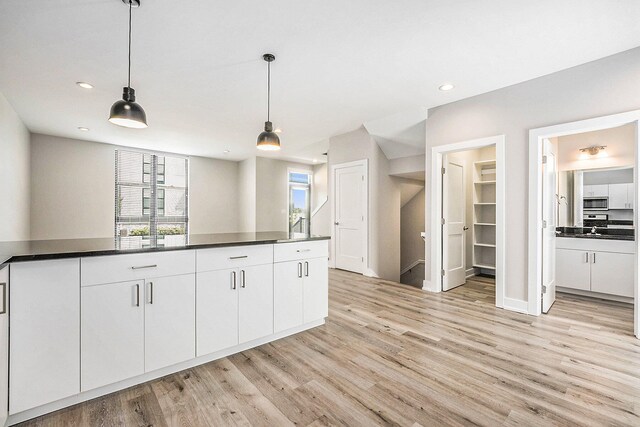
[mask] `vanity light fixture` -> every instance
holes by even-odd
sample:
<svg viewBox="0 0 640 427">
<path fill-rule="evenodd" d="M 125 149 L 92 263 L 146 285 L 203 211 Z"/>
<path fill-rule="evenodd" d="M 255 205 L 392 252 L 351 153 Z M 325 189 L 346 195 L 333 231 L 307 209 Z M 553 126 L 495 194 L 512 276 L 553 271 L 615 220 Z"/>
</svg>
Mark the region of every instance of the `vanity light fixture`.
<svg viewBox="0 0 640 427">
<path fill-rule="evenodd" d="M 440 91 L 449 91 L 453 89 L 454 89 L 455 86 L 453 84 L 449 83 L 445 83 L 439 86 L 439 88 Z"/>
<path fill-rule="evenodd" d="M 604 155 L 606 155 L 605 151 L 607 146 L 603 146 L 595 145 L 596 146 L 592 146 L 584 148 L 579 149 L 580 152 L 584 155 L 589 154 L 590 156 L 594 156 L 598 155 L 601 157 Z"/>
<path fill-rule="evenodd" d="M 264 131 L 258 136 L 257 143 L 257 148 L 261 150 L 270 151 L 275 151 L 280 149 L 280 141 L 277 133 L 273 131 L 273 125 L 270 119 L 270 65 L 275 59 L 275 55 L 268 53 L 263 55 L 263 60 L 268 63 L 268 115 L 267 120 L 265 123 Z"/>
<path fill-rule="evenodd" d="M 135 102 L 135 91 L 131 86 L 131 33 L 132 7 L 140 7 L 140 0 L 122 0 L 125 4 L 129 6 L 129 19 L 128 42 L 128 77 L 127 86 L 123 88 L 123 99 L 115 102 L 111 107 L 109 121 L 117 125 L 130 128 L 144 128 L 148 127 L 146 118 L 146 114 L 144 110 L 139 104 Z"/>
</svg>

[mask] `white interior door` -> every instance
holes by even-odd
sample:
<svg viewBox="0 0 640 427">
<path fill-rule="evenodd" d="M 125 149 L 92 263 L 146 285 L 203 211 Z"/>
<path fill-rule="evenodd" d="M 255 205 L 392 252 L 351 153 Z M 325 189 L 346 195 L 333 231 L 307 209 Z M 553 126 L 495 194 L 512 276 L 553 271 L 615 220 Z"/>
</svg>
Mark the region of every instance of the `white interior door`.
<svg viewBox="0 0 640 427">
<path fill-rule="evenodd" d="M 443 162 L 446 171 L 443 178 L 443 213 L 444 223 L 442 227 L 443 239 L 443 257 L 442 255 L 444 275 L 442 279 L 442 290 L 446 291 L 461 285 L 465 283 L 465 202 L 464 171 L 464 165 L 451 161 L 445 158 Z"/>
<path fill-rule="evenodd" d="M 337 268 L 359 273 L 364 273 L 364 256 L 366 232 L 365 226 L 366 198 L 366 166 L 362 164 L 342 167 L 337 166 L 334 171 L 334 198 L 335 254 L 335 264 Z"/>
<path fill-rule="evenodd" d="M 543 221 L 543 227 L 542 232 L 543 236 L 542 249 L 543 262 L 542 281 L 542 312 L 547 313 L 555 301 L 556 297 L 556 273 L 555 269 L 556 263 L 556 237 L 557 211 L 558 207 L 557 198 L 557 160 L 554 146 L 548 139 L 544 139 L 543 144 L 543 188 L 543 213 L 542 217 Z"/>
</svg>

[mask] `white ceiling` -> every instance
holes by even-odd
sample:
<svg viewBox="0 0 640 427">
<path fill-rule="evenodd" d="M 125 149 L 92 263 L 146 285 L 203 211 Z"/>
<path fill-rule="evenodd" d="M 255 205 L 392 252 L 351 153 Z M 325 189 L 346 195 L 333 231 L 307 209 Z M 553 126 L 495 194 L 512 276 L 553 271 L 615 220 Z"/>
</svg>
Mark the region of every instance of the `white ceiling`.
<svg viewBox="0 0 640 427">
<path fill-rule="evenodd" d="M 417 155 L 425 153 L 426 121 L 428 112 L 426 108 L 415 108 L 408 111 L 403 111 L 381 118 L 365 122 L 364 126 L 380 147 L 388 159 L 393 159 Z"/>
<path fill-rule="evenodd" d="M 242 159 L 255 154 L 255 141 L 266 117 L 266 66 L 260 55 L 271 51 L 278 57 L 272 68 L 272 122 L 282 129 L 283 150 L 276 156 L 293 157 L 301 151 L 307 160 L 321 155 L 321 141 L 379 118 L 454 101 L 574 66 L 640 45 L 640 3 L 636 0 L 396 0 L 233 0 L 194 0 L 188 1 L 142 0 L 142 7 L 134 11 L 132 84 L 147 114 L 150 127 L 144 130 L 123 129 L 107 123 L 108 108 L 119 98 L 126 79 L 127 9 L 120 0 L 1 0 L 0 5 L 0 88 L 31 131 L 180 153 L 224 158 L 223 150 L 229 149 L 228 159 Z M 75 81 L 88 81 L 96 86 L 91 92 L 76 87 Z M 437 89 L 442 82 L 453 82 L 457 88 L 445 93 Z M 90 127 L 90 132 L 79 132 L 77 126 Z"/>
</svg>

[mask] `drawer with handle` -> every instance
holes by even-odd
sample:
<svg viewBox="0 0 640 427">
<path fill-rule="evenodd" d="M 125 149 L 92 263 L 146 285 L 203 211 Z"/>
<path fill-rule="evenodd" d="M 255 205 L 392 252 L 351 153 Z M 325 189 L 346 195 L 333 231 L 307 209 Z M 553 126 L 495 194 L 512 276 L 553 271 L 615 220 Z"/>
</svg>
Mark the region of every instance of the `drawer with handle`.
<svg viewBox="0 0 640 427">
<path fill-rule="evenodd" d="M 288 243 L 283 243 L 274 245 L 274 262 L 282 262 L 323 257 L 328 257 L 328 240 L 319 240 L 317 241 L 296 242 Z"/>
<path fill-rule="evenodd" d="M 213 271 L 232 268 L 239 268 L 273 263 L 273 244 L 267 244 L 265 245 L 250 245 L 197 250 L 196 263 L 198 272 Z"/>
<path fill-rule="evenodd" d="M 158 253 L 147 253 L 105 256 L 81 258 L 81 286 L 86 286 L 136 280 L 147 278 L 174 276 L 195 272 L 195 250 L 181 250 Z"/>
</svg>

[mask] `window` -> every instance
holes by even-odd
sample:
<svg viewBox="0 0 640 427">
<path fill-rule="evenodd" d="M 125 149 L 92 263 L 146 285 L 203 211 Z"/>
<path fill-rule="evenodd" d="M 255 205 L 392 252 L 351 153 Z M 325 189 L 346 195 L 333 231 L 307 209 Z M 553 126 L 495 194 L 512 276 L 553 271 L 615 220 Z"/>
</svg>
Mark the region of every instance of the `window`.
<svg viewBox="0 0 640 427">
<path fill-rule="evenodd" d="M 288 176 L 289 200 L 289 232 L 292 237 L 305 237 L 310 235 L 310 202 L 311 180 L 311 175 L 306 172 L 299 172 L 289 171 Z"/>
<path fill-rule="evenodd" d="M 180 245 L 185 243 L 188 230 L 188 159 L 164 155 L 121 150 L 116 150 L 115 221 L 115 233 L 117 248 L 122 249 L 131 249 Z"/>
</svg>

